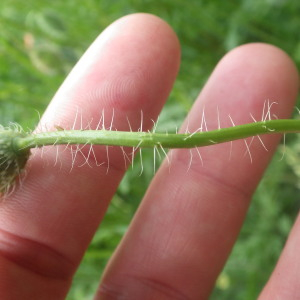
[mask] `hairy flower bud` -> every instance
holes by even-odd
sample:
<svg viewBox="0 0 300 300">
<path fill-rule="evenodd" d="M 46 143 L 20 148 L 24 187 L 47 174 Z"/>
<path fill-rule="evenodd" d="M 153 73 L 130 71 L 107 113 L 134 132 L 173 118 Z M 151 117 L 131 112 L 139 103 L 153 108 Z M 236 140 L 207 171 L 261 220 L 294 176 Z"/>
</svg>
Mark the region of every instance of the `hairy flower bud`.
<svg viewBox="0 0 300 300">
<path fill-rule="evenodd" d="M 18 149 L 17 145 L 18 145 L 17 141 L 21 138 L 26 136 L 26 134 L 20 131 L 18 127 L 12 128 L 6 128 L 1 126 L 0 129 L 0 194 L 7 192 L 17 176 L 18 176 L 25 166 L 30 154 L 30 149 Z"/>
</svg>

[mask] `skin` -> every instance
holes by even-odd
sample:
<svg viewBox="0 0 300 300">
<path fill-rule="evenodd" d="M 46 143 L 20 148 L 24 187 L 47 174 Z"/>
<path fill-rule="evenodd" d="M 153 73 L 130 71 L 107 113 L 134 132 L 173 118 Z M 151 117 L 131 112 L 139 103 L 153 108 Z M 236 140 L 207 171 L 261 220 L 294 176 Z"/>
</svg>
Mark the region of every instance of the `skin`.
<svg viewBox="0 0 300 300">
<path fill-rule="evenodd" d="M 279 140 L 280 136 L 266 136 L 262 139 L 269 152 L 265 151 L 257 139 L 251 144 L 252 164 L 245 154 L 245 141 L 234 142 L 229 160 L 230 144 L 223 144 L 201 149 L 204 165 L 195 159 L 187 173 L 187 167 L 190 156 L 189 150 L 173 150 L 171 170 L 165 161 L 154 178 L 125 236 L 107 266 L 94 299 L 207 299 L 213 288 L 216 278 L 222 269 L 235 242 L 243 222 L 253 193 L 266 167 Z M 70 171 L 71 157 L 67 151 L 60 154 L 60 163 L 55 165 L 56 150 L 50 149 L 41 156 L 39 151 L 31 159 L 22 186 L 0 204 L 0 299 L 64 299 L 70 286 L 73 274 L 104 215 L 108 205 L 125 171 L 123 155 L 120 149 L 109 149 L 110 166 L 107 173 L 107 163 L 97 168 L 85 166 Z M 105 118 L 110 121 L 113 107 L 115 116 L 113 126 L 119 130 L 128 130 L 127 115 L 133 130 L 138 130 L 140 123 L 140 110 L 144 112 L 143 130 L 151 129 L 152 119 L 156 119 L 171 89 L 179 68 L 180 50 L 176 35 L 166 23 L 154 16 L 142 14 L 126 16 L 112 24 L 92 45 L 63 84 L 51 102 L 41 121 L 49 129 L 56 126 L 67 128 L 72 126 L 78 106 L 84 121 L 94 119 L 90 126 L 95 128 L 101 111 L 105 109 Z M 251 122 L 249 111 L 259 120 L 264 100 L 270 99 L 278 102 L 276 113 L 279 118 L 289 118 L 298 92 L 298 73 L 293 63 L 284 52 L 272 46 L 264 44 L 249 44 L 237 48 L 230 52 L 219 62 L 196 101 L 182 129 L 197 130 L 204 105 L 208 129 L 217 128 L 216 106 L 220 111 L 222 127 L 231 125 L 227 117 L 230 113 L 236 125 Z M 300 221 L 298 217 L 276 267 L 259 299 L 300 299 L 300 258 L 298 250 L 300 246 Z M 95 152 L 98 161 L 106 161 L 106 147 L 99 147 Z M 84 157 L 79 155 L 76 162 L 84 162 Z"/>
</svg>

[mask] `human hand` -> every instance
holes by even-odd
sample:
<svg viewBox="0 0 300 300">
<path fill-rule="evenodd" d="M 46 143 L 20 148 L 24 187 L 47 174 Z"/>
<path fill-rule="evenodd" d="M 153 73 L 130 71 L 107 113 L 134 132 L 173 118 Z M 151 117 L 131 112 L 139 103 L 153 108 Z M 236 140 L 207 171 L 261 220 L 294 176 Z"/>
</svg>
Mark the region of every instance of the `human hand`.
<svg viewBox="0 0 300 300">
<path fill-rule="evenodd" d="M 204 299 L 208 297 L 238 235 L 252 195 L 264 171 L 279 140 L 279 136 L 266 136 L 263 141 L 269 152 L 265 151 L 259 142 L 251 144 L 252 165 L 244 155 L 245 141 L 234 142 L 230 160 L 228 159 L 230 148 L 228 143 L 200 149 L 203 165 L 195 161 L 187 171 L 191 150 L 173 150 L 171 171 L 166 161 L 159 169 L 128 231 L 105 270 L 96 299 Z M 91 168 L 86 165 L 69 173 L 72 158 L 67 151 L 60 153 L 61 167 L 50 164 L 45 166 L 44 160 L 55 161 L 57 152 L 53 149 L 44 154 L 43 160 L 39 155 L 33 156 L 27 169 L 28 174 L 21 188 L 17 189 L 0 207 L 0 299 L 63 299 L 69 289 L 73 275 L 85 251 L 105 213 L 107 207 L 125 171 L 122 152 L 118 149 L 109 149 L 109 171 L 107 175 L 107 163 L 96 168 Z M 63 128 L 72 126 L 78 106 L 82 112 L 83 121 L 88 123 L 93 117 L 90 127 L 96 127 L 102 110 L 109 121 L 114 110 L 114 127 L 118 130 L 128 130 L 127 116 L 134 131 L 140 127 L 140 111 L 143 110 L 143 130 L 149 130 L 153 124 L 151 119 L 156 119 L 170 91 L 178 70 L 180 51 L 176 36 L 164 22 L 153 16 L 139 14 L 126 17 L 111 25 L 93 44 L 58 91 L 41 120 L 42 124 L 61 124 Z M 291 113 L 298 90 L 298 74 L 292 62 L 281 50 L 265 44 L 252 44 L 240 47 L 229 53 L 217 66 L 195 103 L 183 127 L 192 131 L 198 129 L 204 107 L 208 129 L 218 127 L 217 108 L 227 119 L 222 121 L 222 126 L 230 126 L 227 116 L 231 115 L 236 124 L 249 123 L 249 111 L 254 115 L 261 115 L 263 100 L 273 99 L 279 102 L 278 118 L 287 118 Z M 275 270 L 262 294 L 260 299 L 297 299 L 300 279 L 298 250 L 300 246 L 299 234 L 300 226 L 298 219 Z M 106 161 L 106 147 L 95 147 L 94 151 L 98 161 Z M 79 155 L 76 160 L 84 162 L 85 157 Z"/>
</svg>

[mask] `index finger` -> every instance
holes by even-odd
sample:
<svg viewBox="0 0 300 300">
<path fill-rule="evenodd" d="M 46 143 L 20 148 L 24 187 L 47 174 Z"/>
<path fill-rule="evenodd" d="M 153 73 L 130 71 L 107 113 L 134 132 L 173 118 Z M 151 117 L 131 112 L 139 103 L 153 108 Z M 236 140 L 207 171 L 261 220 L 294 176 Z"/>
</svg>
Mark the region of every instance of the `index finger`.
<svg viewBox="0 0 300 300">
<path fill-rule="evenodd" d="M 27 169 L 28 174 L 21 187 L 16 190 L 12 196 L 0 205 L 0 299 L 60 299 L 64 296 L 70 284 L 72 276 L 101 219 L 114 192 L 125 171 L 122 150 L 109 148 L 109 164 L 107 160 L 107 148 L 98 148 L 77 150 L 76 165 L 70 173 L 74 157 L 67 151 L 60 151 L 59 156 L 60 163 L 55 164 L 57 153 L 55 149 L 51 148 L 44 152 L 42 159 L 39 152 L 32 158 Z M 65 129 L 73 126 L 77 108 L 79 107 L 79 121 L 74 126 L 96 128 L 103 111 L 105 119 L 105 127 L 111 127 L 118 130 L 129 130 L 127 117 L 133 130 L 138 130 L 141 122 L 140 110 L 144 111 L 143 122 L 143 130 L 149 129 L 152 124 L 151 119 L 155 119 L 168 95 L 178 70 L 179 60 L 179 47 L 177 39 L 171 28 L 158 18 L 148 15 L 138 14 L 126 17 L 118 21 L 105 30 L 89 49 L 68 77 L 52 101 L 43 117 L 41 122 L 49 128 L 58 125 Z M 92 152 L 101 166 L 90 168 L 87 164 L 95 164 Z"/>
</svg>

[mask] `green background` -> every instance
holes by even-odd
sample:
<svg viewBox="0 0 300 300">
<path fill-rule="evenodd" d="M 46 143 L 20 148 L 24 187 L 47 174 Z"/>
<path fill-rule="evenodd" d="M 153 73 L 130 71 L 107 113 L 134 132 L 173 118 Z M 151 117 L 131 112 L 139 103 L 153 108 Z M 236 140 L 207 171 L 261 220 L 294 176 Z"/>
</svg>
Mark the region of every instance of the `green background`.
<svg viewBox="0 0 300 300">
<path fill-rule="evenodd" d="M 173 91 L 163 112 L 160 123 L 160 128 L 172 130 L 181 123 L 196 97 L 218 60 L 227 52 L 240 44 L 260 41 L 274 44 L 287 52 L 299 67 L 300 61 L 300 1 L 271 0 L 213 1 L 147 0 L 143 1 L 85 0 L 44 1 L 32 0 L 2 0 L 0 4 L 0 123 L 6 125 L 10 122 L 17 122 L 26 128 L 34 128 L 38 121 L 38 111 L 42 113 L 67 74 L 89 45 L 105 27 L 118 18 L 130 13 L 141 12 L 153 13 L 167 21 L 174 29 L 178 35 L 182 46 L 182 66 Z M 272 271 L 299 209 L 300 149 L 299 135 L 288 136 L 284 159 L 280 161 L 284 147 L 280 146 L 254 197 L 238 241 L 225 268 L 221 274 L 211 299 L 255 299 Z M 104 220 L 85 256 L 75 277 L 68 299 L 76 300 L 91 299 L 105 264 L 124 233 L 153 175 L 152 158 L 150 154 L 144 158 L 144 173 L 139 177 L 138 161 L 134 170 L 129 170 L 111 204 Z"/>
</svg>

